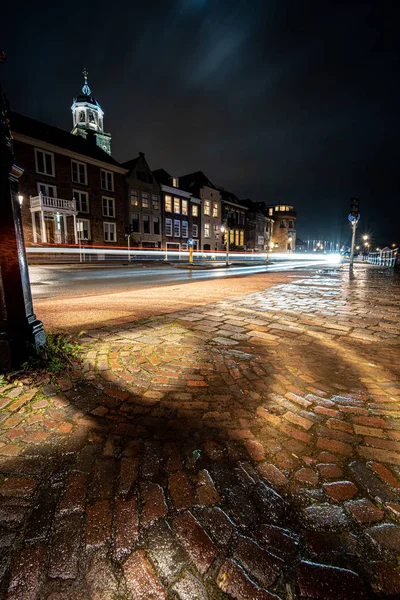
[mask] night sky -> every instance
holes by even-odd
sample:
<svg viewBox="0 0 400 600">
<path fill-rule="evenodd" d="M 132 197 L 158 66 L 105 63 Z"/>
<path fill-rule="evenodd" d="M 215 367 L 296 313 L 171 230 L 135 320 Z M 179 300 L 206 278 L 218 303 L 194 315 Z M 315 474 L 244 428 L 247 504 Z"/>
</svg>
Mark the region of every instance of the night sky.
<svg viewBox="0 0 400 600">
<path fill-rule="evenodd" d="M 397 221 L 399 215 L 399 120 L 399 50 L 394 1 L 344 2 L 285 0 L 164 0 L 60 3 L 44 1 L 9 4 L 2 16 L 0 44 L 7 56 L 7 63 L 0 68 L 3 85 L 14 110 L 65 129 L 73 128 L 70 107 L 83 84 L 82 69 L 88 68 L 90 88 L 105 112 L 105 129 L 113 134 L 113 156 L 123 162 L 144 151 L 152 169 L 163 167 L 175 176 L 202 169 L 211 180 L 242 197 L 272 203 L 292 203 L 298 211 L 298 234 L 302 239 L 315 238 L 327 239 L 350 238 L 350 227 L 347 219 L 351 196 L 360 196 L 360 233 L 370 232 L 376 243 L 400 243 Z"/>
</svg>

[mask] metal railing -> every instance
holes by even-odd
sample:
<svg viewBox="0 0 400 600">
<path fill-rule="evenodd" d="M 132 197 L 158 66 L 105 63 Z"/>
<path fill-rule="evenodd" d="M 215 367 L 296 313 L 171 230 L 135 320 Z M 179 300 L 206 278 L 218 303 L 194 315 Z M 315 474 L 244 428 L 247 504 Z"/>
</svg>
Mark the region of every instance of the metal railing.
<svg viewBox="0 0 400 600">
<path fill-rule="evenodd" d="M 369 253 L 367 257 L 367 263 L 383 266 L 393 267 L 396 265 L 398 254 L 398 248 L 391 250 L 385 250 Z"/>
<path fill-rule="evenodd" d="M 48 210 L 55 210 L 53 211 L 61 210 L 65 211 L 76 212 L 76 204 L 75 200 L 69 200 L 57 198 L 46 196 L 39 192 L 39 195 L 35 197 L 31 197 L 30 202 L 30 208 L 38 208 Z"/>
</svg>

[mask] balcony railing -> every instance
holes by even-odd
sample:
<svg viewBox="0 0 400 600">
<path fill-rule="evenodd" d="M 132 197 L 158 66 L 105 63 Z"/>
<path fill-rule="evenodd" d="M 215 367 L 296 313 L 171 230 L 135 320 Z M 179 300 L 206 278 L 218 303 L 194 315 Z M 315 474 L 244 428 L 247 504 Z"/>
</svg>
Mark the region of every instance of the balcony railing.
<svg viewBox="0 0 400 600">
<path fill-rule="evenodd" d="M 30 208 L 55 212 L 62 211 L 60 212 L 76 213 L 76 204 L 75 200 L 69 200 L 57 198 L 46 196 L 41 193 L 35 197 L 31 197 L 30 202 Z"/>
<path fill-rule="evenodd" d="M 392 267 L 396 266 L 398 255 L 398 248 L 391 250 L 386 250 L 374 252 L 370 252 L 367 257 L 367 262 L 373 264 L 384 266 Z"/>
</svg>

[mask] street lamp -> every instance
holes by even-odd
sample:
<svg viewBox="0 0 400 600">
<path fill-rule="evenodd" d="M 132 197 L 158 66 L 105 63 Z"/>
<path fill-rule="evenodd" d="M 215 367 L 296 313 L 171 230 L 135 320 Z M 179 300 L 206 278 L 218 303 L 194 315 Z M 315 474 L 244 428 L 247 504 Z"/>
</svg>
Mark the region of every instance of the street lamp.
<svg viewBox="0 0 400 600">
<path fill-rule="evenodd" d="M 288 238 L 289 246 L 288 251 L 289 249 L 289 254 L 292 250 L 291 243 L 293 238 L 291 237 L 293 236 L 289 236 Z"/>
<path fill-rule="evenodd" d="M 226 240 L 227 238 L 226 247 L 226 265 L 228 268 L 229 264 L 229 239 L 230 231 L 228 226 L 226 225 L 221 225 L 220 230 L 223 235 L 226 230 Z"/>
<path fill-rule="evenodd" d="M 21 207 L 22 207 L 23 202 L 23 198 L 24 199 L 22 194 L 18 194 L 18 201 Z"/>
</svg>

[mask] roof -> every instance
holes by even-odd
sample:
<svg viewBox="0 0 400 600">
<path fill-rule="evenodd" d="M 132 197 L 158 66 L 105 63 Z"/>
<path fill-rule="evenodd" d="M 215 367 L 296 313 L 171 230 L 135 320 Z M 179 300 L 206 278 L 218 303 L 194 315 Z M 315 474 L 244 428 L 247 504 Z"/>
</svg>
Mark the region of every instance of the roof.
<svg viewBox="0 0 400 600">
<path fill-rule="evenodd" d="M 201 170 L 196 172 L 185 175 L 179 177 L 179 181 L 180 187 L 189 191 L 198 193 L 200 188 L 206 187 L 210 187 L 216 189 L 217 188 L 207 177 Z"/>
<path fill-rule="evenodd" d="M 164 169 L 160 168 L 152 172 L 154 176 L 159 184 L 170 185 L 171 181 L 171 175 Z"/>
<path fill-rule="evenodd" d="M 12 111 L 9 113 L 11 132 L 16 132 L 21 134 L 71 151 L 115 166 L 122 166 L 118 162 L 104 151 L 91 140 L 85 139 L 81 136 L 73 135 L 69 132 Z"/>
<path fill-rule="evenodd" d="M 139 161 L 139 160 L 141 157 L 139 156 L 135 158 L 120 164 L 124 168 L 125 168 L 130 171 L 136 166 Z"/>
</svg>

